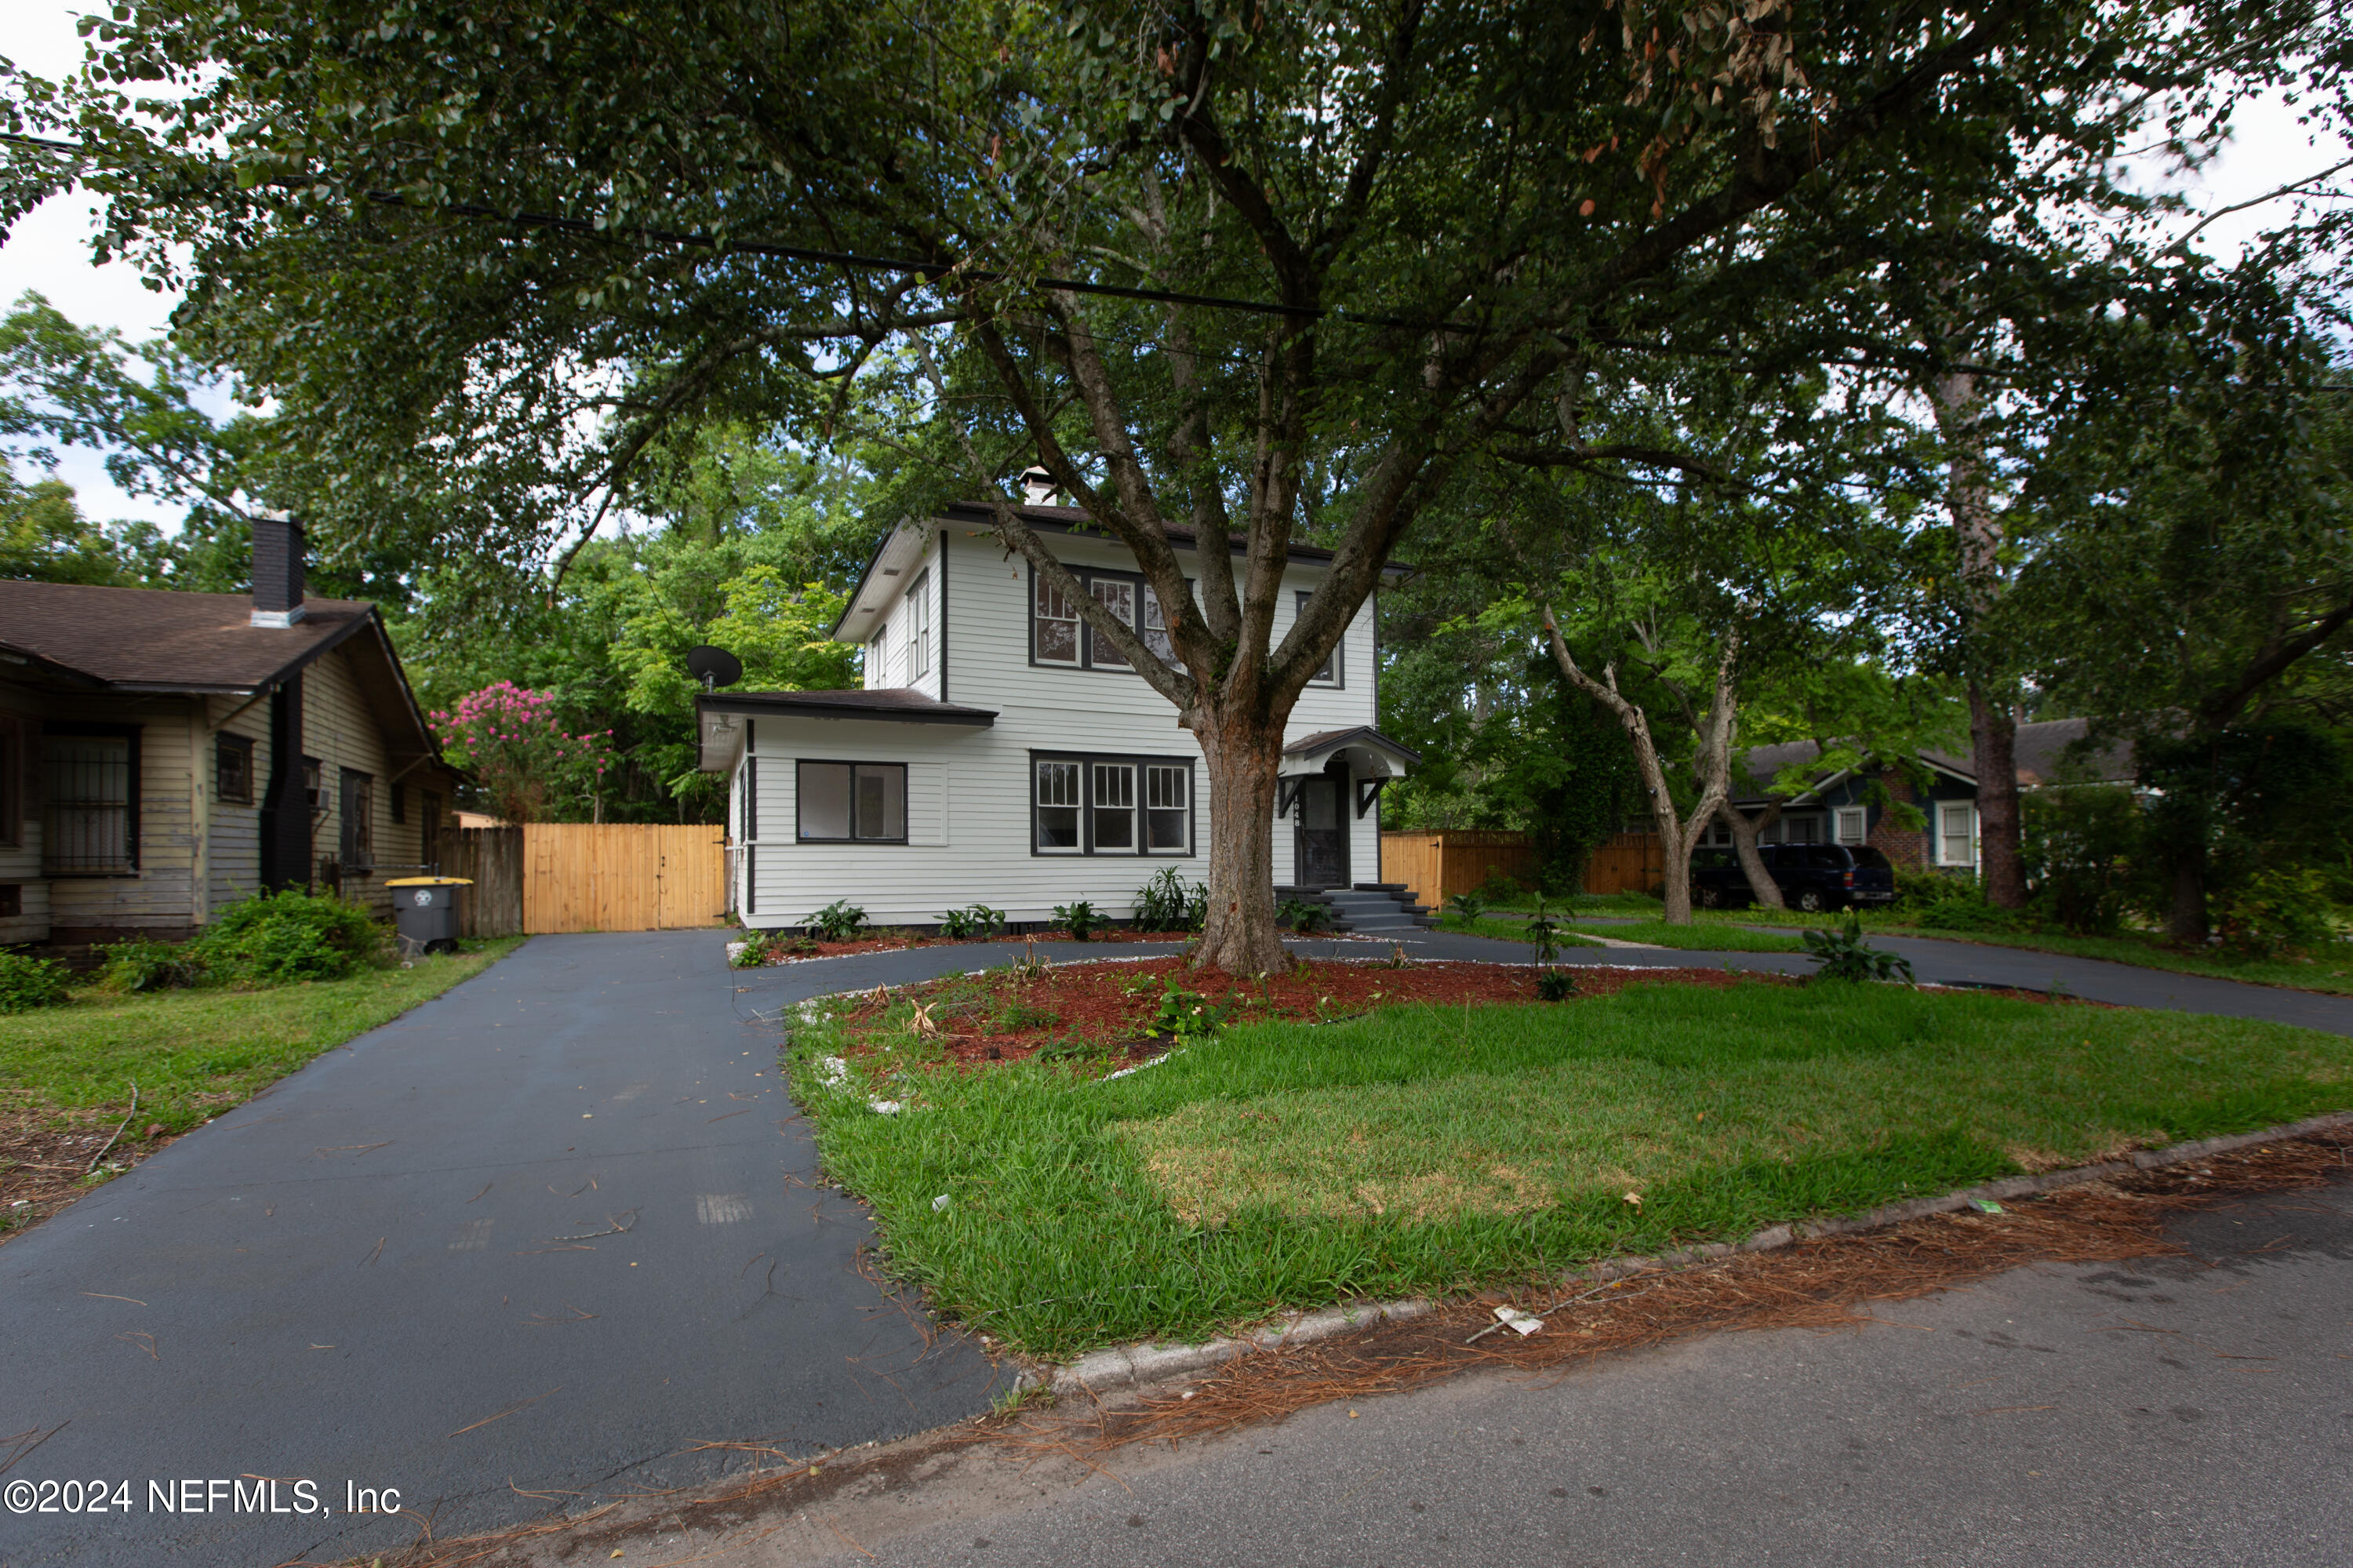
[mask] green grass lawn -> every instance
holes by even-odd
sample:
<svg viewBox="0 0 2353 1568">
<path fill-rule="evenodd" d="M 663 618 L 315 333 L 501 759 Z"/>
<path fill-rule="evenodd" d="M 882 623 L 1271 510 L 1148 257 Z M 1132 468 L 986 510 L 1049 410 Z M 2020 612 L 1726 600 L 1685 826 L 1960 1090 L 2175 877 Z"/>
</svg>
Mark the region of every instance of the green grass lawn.
<svg viewBox="0 0 2353 1568">
<path fill-rule="evenodd" d="M 0 1081 L 16 1092 L 0 1102 L 0 1109 L 16 1112 L 113 1110 L 129 1103 L 133 1080 L 138 1086 L 140 1118 L 178 1133 L 239 1103 L 321 1054 L 443 992 L 513 949 L 519 938 L 482 942 L 472 951 L 419 960 L 413 969 L 370 969 L 350 979 L 246 991 L 207 988 L 119 996 L 81 989 L 68 1004 L 0 1019 Z"/>
<path fill-rule="evenodd" d="M 1913 925 L 1911 911 L 1870 911 L 1860 914 L 1864 929 L 1871 934 L 1969 942 L 2125 963 L 2253 983 L 2288 986 L 2353 995 L 2353 943 L 2334 943 L 2299 958 L 2267 959 L 2239 956 L 2218 950 L 2187 950 L 2168 945 L 2154 933 L 2126 932 L 2113 937 L 2077 937 L 2060 932 L 1959 933 Z M 1692 927 L 1666 927 L 1659 921 L 1660 901 L 1639 893 L 1578 897 L 1574 906 L 1575 916 L 1599 916 L 1637 919 L 1639 927 L 1595 927 L 1601 935 L 1681 948 L 1717 948 L 1727 950 L 1797 950 L 1797 939 L 1756 932 L 1752 941 L 1739 935 L 1759 926 L 1799 927 L 1843 923 L 1846 912 L 1811 917 L 1789 909 L 1695 910 Z M 1513 921 L 1482 920 L 1479 935 L 1511 936 Z M 1535 908 L 1533 894 L 1496 906 L 1525 915 Z M 1546 906 L 1558 918 L 1562 902 L 1555 900 Z"/>
<path fill-rule="evenodd" d="M 1556 1005 L 1392 1009 L 1352 1023 L 1242 1026 L 1121 1080 L 1094 1079 L 1034 1061 L 965 1072 L 888 1055 L 867 1058 L 830 1086 L 819 1062 L 839 1040 L 827 1021 L 802 1027 L 791 1048 L 797 1095 L 814 1115 L 828 1171 L 873 1204 L 894 1267 L 928 1288 L 939 1308 L 1036 1353 L 1060 1355 L 1139 1336 L 1195 1337 L 1283 1308 L 1482 1286 L 1608 1255 L 1651 1252 L 2147 1145 L 2263 1127 L 2353 1104 L 2353 1040 L 2272 1023 L 1865 986 L 1792 987 L 1750 981 L 1725 989 L 1659 984 Z M 905 1102 L 897 1116 L 871 1111 L 871 1097 Z"/>
</svg>

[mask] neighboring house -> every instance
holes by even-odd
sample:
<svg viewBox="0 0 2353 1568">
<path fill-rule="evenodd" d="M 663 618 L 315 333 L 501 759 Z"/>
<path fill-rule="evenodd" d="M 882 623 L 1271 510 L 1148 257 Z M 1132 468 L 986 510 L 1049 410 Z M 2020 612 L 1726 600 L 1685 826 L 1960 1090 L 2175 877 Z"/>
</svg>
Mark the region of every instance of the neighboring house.
<svg viewBox="0 0 2353 1568">
<path fill-rule="evenodd" d="M 263 887 L 323 883 L 383 913 L 391 906 L 381 879 L 437 864 L 458 776 L 442 761 L 374 604 L 304 597 L 301 529 L 289 520 L 256 522 L 253 597 L 0 580 L 0 944 L 185 938 L 223 906 Z"/>
<path fill-rule="evenodd" d="M 796 927 L 836 898 L 848 898 L 879 924 L 929 925 L 948 908 L 985 902 L 1018 925 L 1048 921 L 1055 906 L 1083 898 L 1113 918 L 1130 915 L 1137 889 L 1165 866 L 1206 882 L 1207 792 L 1200 748 L 1169 704 L 1091 632 L 1076 609 L 993 536 L 986 507 L 957 504 L 940 518 L 903 523 L 882 542 L 832 634 L 864 648 L 864 690 L 708 694 L 697 699 L 702 768 L 728 775 L 733 908 L 748 927 Z M 1368 601 L 1294 708 L 1287 736 L 1273 871 L 1277 885 L 1332 890 L 1378 877 L 1377 791 L 1417 757 L 1375 731 L 1375 607 Z M 1138 630 L 1147 645 L 1166 646 L 1160 609 L 1124 547 L 1090 529 L 1081 510 L 1031 503 L 1021 514 L 1093 596 Z M 1329 551 L 1293 547 L 1273 632 L 1278 641 L 1328 567 Z M 1183 557 L 1191 535 L 1171 528 Z"/>
<path fill-rule="evenodd" d="M 1927 782 L 1922 789 L 1905 768 L 1827 770 L 1801 794 L 1789 798 L 1780 820 L 1759 833 L 1762 842 L 1866 844 L 1877 848 L 1898 867 L 1975 872 L 1978 861 L 1978 780 L 1970 758 L 1924 748 L 1915 759 Z M 2059 782 L 2130 782 L 2134 773 L 2127 747 L 2094 749 L 2082 746 L 2088 733 L 2087 720 L 2067 719 L 2019 725 L 2013 751 L 2019 786 L 2030 789 Z M 1766 788 L 1783 768 L 1805 764 L 1820 753 L 1813 741 L 1753 747 L 1742 755 L 1736 768 L 1734 804 L 1754 816 L 1772 800 Z M 1914 807 L 1925 821 L 1922 826 L 1905 826 L 1889 810 L 1889 795 Z M 1719 822 L 1702 842 L 1709 845 L 1731 845 L 1731 831 Z"/>
</svg>

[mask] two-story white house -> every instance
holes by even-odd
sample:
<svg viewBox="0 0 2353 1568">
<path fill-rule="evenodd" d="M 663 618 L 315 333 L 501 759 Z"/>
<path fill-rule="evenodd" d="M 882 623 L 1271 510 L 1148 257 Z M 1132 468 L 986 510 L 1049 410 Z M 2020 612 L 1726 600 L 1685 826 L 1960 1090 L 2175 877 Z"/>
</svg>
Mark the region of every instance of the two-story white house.
<svg viewBox="0 0 2353 1568">
<path fill-rule="evenodd" d="M 1018 925 L 1048 921 L 1055 906 L 1083 898 L 1113 918 L 1130 915 L 1138 888 L 1169 863 L 1189 881 L 1207 881 L 1208 793 L 1199 747 L 1171 705 L 1083 622 L 1075 608 L 994 536 L 986 507 L 958 504 L 943 516 L 897 526 L 871 560 L 833 636 L 863 646 L 863 690 L 708 693 L 698 700 L 701 767 L 728 775 L 733 906 L 750 927 L 797 927 L 834 899 L 848 898 L 877 924 L 926 926 L 949 909 L 982 902 Z M 1340 890 L 1378 879 L 1377 794 L 1416 755 L 1376 732 L 1376 609 L 1369 600 L 1296 705 L 1288 728 L 1273 856 L 1277 885 Z M 1021 514 L 1095 597 L 1155 644 L 1165 645 L 1159 607 L 1125 547 L 1092 530 L 1078 509 L 1032 503 Z M 1275 639 L 1324 577 L 1330 552 L 1293 548 Z"/>
</svg>

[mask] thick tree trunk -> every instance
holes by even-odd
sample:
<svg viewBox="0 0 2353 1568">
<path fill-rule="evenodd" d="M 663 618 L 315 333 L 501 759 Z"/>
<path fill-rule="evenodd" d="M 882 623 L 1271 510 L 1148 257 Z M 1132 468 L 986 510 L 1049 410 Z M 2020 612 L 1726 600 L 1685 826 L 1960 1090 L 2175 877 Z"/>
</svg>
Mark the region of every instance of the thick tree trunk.
<svg viewBox="0 0 2353 1568">
<path fill-rule="evenodd" d="M 2205 885 L 2205 856 L 2201 844 L 2185 843 L 2175 847 L 2172 885 L 2167 934 L 2177 942 L 2201 942 L 2209 934 L 2208 906 Z"/>
<path fill-rule="evenodd" d="M 2021 808 L 2014 754 L 2015 714 L 2007 705 L 1993 701 L 1974 683 L 1969 689 L 1974 768 L 1978 780 L 1978 857 L 1980 885 L 1987 902 L 2004 908 L 2022 908 L 2027 895 L 2023 872 Z"/>
<path fill-rule="evenodd" d="M 1786 803 L 1777 799 L 1753 819 L 1726 801 L 1717 813 L 1732 832 L 1736 853 L 1756 903 L 1762 906 L 1778 909 L 1787 907 L 1780 890 L 1763 862 L 1759 846 L 1760 832 L 1780 820 Z"/>
<path fill-rule="evenodd" d="M 1283 727 L 1280 721 L 1193 719 L 1191 724 L 1202 747 L 1209 787 L 1208 906 L 1206 923 L 1194 956 L 1195 968 L 1215 969 L 1235 977 L 1282 972 L 1288 960 L 1276 920 L 1273 896 L 1272 846 Z"/>
</svg>

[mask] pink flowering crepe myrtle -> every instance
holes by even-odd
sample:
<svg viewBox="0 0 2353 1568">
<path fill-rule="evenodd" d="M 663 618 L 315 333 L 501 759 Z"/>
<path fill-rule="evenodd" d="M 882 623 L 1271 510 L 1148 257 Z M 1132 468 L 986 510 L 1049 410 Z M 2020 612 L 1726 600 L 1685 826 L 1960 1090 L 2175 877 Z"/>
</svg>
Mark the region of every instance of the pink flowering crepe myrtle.
<svg viewBox="0 0 2353 1568">
<path fill-rule="evenodd" d="M 445 754 L 478 778 L 494 811 L 508 821 L 522 822 L 549 818 L 559 805 L 586 801 L 614 761 L 610 730 L 574 734 L 558 723 L 556 693 L 525 688 L 503 680 L 462 697 L 449 711 L 436 710 L 429 715 L 443 739 Z"/>
</svg>

